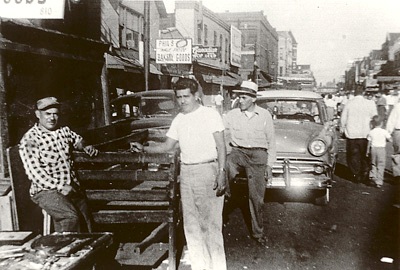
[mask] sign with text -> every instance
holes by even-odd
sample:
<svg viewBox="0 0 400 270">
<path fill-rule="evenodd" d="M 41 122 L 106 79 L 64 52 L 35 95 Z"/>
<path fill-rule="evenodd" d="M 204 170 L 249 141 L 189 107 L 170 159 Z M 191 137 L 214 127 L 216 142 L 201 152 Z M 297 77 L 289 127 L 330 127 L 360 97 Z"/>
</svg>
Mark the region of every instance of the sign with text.
<svg viewBox="0 0 400 270">
<path fill-rule="evenodd" d="M 192 64 L 192 39 L 157 39 L 156 42 L 156 64 Z"/>
<path fill-rule="evenodd" d="M 64 19 L 64 14 L 65 0 L 0 0 L 0 17 L 7 18 L 15 18 L 38 19 Z"/>
<path fill-rule="evenodd" d="M 197 45 L 193 46 L 193 59 L 197 59 L 195 60 L 202 59 L 214 59 L 212 60 L 220 59 L 220 47 L 204 46 L 200 45 Z"/>
<path fill-rule="evenodd" d="M 232 25 L 231 26 L 231 60 L 231 64 L 237 67 L 241 67 L 241 31 L 237 28 Z"/>
</svg>

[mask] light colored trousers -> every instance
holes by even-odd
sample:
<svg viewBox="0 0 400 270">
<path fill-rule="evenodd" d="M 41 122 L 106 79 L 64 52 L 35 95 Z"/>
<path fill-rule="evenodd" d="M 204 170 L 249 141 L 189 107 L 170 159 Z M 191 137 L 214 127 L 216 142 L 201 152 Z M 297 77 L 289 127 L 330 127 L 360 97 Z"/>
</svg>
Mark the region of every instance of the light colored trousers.
<svg viewBox="0 0 400 270">
<path fill-rule="evenodd" d="M 218 171 L 218 167 L 217 162 L 193 165 L 181 164 L 180 181 L 180 187 L 183 215 L 183 222 L 185 235 L 190 258 L 192 270 L 226 270 L 226 262 L 222 229 L 222 216 L 224 201 L 224 196 L 217 197 L 216 192 L 213 188 Z"/>
<path fill-rule="evenodd" d="M 378 185 L 382 185 L 383 183 L 385 166 L 386 164 L 386 148 L 384 147 L 371 147 L 371 167 L 369 175 L 369 178 L 373 181 Z"/>
</svg>

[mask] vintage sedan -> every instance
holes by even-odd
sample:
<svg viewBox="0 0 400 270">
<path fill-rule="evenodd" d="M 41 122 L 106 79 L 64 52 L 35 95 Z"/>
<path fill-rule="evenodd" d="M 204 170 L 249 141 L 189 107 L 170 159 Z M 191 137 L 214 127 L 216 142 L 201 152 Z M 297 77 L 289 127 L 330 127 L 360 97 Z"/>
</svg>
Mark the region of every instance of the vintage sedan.
<svg viewBox="0 0 400 270">
<path fill-rule="evenodd" d="M 329 121 L 325 105 L 322 96 L 314 92 L 309 91 L 287 90 L 270 90 L 268 91 L 260 91 L 256 102 L 258 106 L 268 109 L 271 113 L 273 118 L 276 136 L 277 159 L 273 167 L 273 178 L 268 180 L 267 185 L 267 189 L 279 189 L 285 193 L 290 195 L 294 195 L 309 192 L 313 194 L 314 202 L 321 205 L 329 203 L 329 189 L 332 185 L 332 179 L 335 168 L 337 152 L 337 145 L 336 126 L 334 121 Z"/>
<path fill-rule="evenodd" d="M 166 127 L 170 125 L 173 119 L 179 111 L 177 102 L 174 91 L 170 89 L 163 89 L 159 90 L 153 90 L 137 92 L 132 94 L 119 97 L 111 101 L 112 121 L 114 125 L 122 127 L 129 127 L 130 131 L 147 128 L 160 127 Z"/>
</svg>

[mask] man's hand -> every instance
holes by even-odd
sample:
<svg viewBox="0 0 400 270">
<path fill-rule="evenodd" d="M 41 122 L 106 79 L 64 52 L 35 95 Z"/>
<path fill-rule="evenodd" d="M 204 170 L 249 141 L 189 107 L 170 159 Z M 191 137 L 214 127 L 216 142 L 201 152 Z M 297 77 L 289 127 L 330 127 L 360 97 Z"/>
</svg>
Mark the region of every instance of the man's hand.
<svg viewBox="0 0 400 270">
<path fill-rule="evenodd" d="M 144 146 L 138 142 L 131 142 L 130 145 L 130 151 L 135 152 L 143 152 Z"/>
<path fill-rule="evenodd" d="M 268 181 L 268 180 L 273 178 L 272 168 L 268 165 L 266 167 L 265 176 L 265 180 Z"/>
<path fill-rule="evenodd" d="M 94 147 L 91 145 L 87 145 L 89 146 L 85 146 L 83 149 L 84 152 L 91 157 L 93 156 L 97 156 L 99 151 Z"/>
<path fill-rule="evenodd" d="M 67 185 L 63 186 L 60 192 L 62 195 L 67 196 L 72 192 L 74 192 L 74 190 L 72 186 L 70 185 Z"/>
<path fill-rule="evenodd" d="M 217 196 L 221 196 L 225 194 L 226 186 L 226 178 L 225 171 L 219 170 L 218 173 L 217 177 L 215 181 L 213 189 L 216 190 L 216 194 Z"/>
</svg>

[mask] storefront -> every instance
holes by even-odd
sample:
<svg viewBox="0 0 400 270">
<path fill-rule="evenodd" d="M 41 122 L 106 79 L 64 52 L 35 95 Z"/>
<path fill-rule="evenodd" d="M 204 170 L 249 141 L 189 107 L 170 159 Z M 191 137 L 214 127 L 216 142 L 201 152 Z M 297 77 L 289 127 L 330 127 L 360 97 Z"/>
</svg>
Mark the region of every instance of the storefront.
<svg viewBox="0 0 400 270">
<path fill-rule="evenodd" d="M 7 171 L 6 160 L 6 148 L 17 144 L 22 136 L 37 120 L 34 113 L 36 99 L 46 96 L 55 96 L 63 103 L 61 122 L 65 123 L 78 132 L 91 128 L 104 125 L 106 111 L 105 110 L 103 93 L 104 81 L 104 54 L 110 46 L 100 41 L 80 37 L 38 27 L 31 24 L 12 20 L 0 20 L 0 100 L 2 116 L 0 125 L 1 135 L 1 162 L 0 174 L 4 177 Z"/>
</svg>

